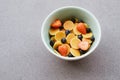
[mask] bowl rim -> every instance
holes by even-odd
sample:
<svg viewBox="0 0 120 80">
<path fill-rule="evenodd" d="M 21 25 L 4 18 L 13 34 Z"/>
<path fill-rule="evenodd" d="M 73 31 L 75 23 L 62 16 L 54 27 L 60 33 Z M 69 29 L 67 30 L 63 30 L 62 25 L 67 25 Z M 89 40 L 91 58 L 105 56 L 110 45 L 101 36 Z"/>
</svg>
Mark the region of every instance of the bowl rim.
<svg viewBox="0 0 120 80">
<path fill-rule="evenodd" d="M 75 6 L 63 6 L 65 7 L 61 7 L 54 10 L 49 14 L 48 15 L 43 22 L 41 30 L 41 37 L 43 42 L 45 46 L 48 50 L 49 52 L 50 50 L 50 54 L 51 53 L 57 57 L 61 59 L 70 61 L 77 60 L 81 59 L 89 55 L 90 54 L 96 49 L 100 42 L 101 38 L 101 28 L 99 23 L 97 19 L 93 14 L 94 13 L 92 13 L 86 9 L 81 7 Z M 97 41 L 96 42 L 95 46 L 89 51 L 85 54 L 77 57 L 67 57 L 61 56 L 57 54 L 49 48 L 45 41 L 44 40 L 43 36 L 44 38 L 43 34 L 42 36 L 44 27 L 46 21 L 48 20 L 51 15 L 60 10 L 67 9 L 71 8 L 77 9 L 83 11 L 87 13 L 91 16 L 92 16 L 92 18 L 97 22 L 95 23 L 99 26 L 97 26 L 99 31 L 99 36 Z"/>
</svg>

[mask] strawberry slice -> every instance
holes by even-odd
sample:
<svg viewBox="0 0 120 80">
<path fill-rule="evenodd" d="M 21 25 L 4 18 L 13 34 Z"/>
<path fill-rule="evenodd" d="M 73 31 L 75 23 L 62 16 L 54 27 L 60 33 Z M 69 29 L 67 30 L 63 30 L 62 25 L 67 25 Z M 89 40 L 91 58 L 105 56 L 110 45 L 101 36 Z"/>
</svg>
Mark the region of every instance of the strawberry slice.
<svg viewBox="0 0 120 80">
<path fill-rule="evenodd" d="M 51 27 L 56 28 L 58 28 L 62 26 L 62 22 L 58 19 L 56 19 L 51 25 Z"/>
<path fill-rule="evenodd" d="M 59 53 L 63 56 L 66 56 L 67 54 L 67 50 L 68 50 L 66 45 L 62 44 L 62 45 L 58 47 L 58 49 Z"/>
<path fill-rule="evenodd" d="M 89 49 L 90 45 L 88 41 L 84 40 L 86 41 L 81 41 L 78 45 L 80 49 L 85 51 Z"/>
<path fill-rule="evenodd" d="M 86 34 L 86 25 L 85 27 L 84 23 L 79 23 L 77 26 L 77 30 L 83 34 Z"/>
</svg>

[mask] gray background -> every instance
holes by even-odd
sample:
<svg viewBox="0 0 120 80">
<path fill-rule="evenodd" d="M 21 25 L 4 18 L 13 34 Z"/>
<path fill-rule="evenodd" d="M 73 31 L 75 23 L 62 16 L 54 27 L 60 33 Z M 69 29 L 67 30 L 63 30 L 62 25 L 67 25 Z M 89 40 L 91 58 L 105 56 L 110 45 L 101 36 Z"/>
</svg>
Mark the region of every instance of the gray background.
<svg viewBox="0 0 120 80">
<path fill-rule="evenodd" d="M 120 80 L 120 27 L 120 0 L 45 0 L 0 0 L 0 80 Z M 41 38 L 40 32 L 42 23 L 48 14 L 54 10 L 55 9 L 64 6 L 80 6 L 89 10 L 90 11 L 96 16 L 99 21 L 101 25 L 102 31 L 102 37 L 100 45 L 97 48 L 92 54 L 85 58 L 79 61 L 71 62 L 61 60 L 50 54 L 42 43 Z"/>
</svg>

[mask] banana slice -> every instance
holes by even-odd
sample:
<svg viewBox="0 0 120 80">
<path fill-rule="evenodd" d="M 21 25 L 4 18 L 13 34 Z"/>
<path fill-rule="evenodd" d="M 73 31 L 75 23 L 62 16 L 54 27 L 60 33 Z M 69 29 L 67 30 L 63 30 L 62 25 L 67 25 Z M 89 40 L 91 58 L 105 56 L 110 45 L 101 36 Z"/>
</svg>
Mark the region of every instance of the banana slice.
<svg viewBox="0 0 120 80">
<path fill-rule="evenodd" d="M 86 38 L 82 38 L 82 41 L 86 41 L 84 40 L 88 41 L 91 45 L 92 41 L 90 39 Z"/>
<path fill-rule="evenodd" d="M 65 33 L 62 31 L 60 31 L 56 33 L 55 38 L 57 41 L 61 41 L 61 39 L 66 37 Z"/>
<path fill-rule="evenodd" d="M 70 48 L 70 51 L 72 55 L 76 57 L 81 55 L 79 50 L 78 49 Z"/>
<path fill-rule="evenodd" d="M 64 44 L 66 45 L 68 50 L 67 51 L 67 56 L 69 54 L 70 50 L 70 46 L 68 44 Z"/>
<path fill-rule="evenodd" d="M 67 30 L 72 30 L 74 27 L 74 23 L 72 21 L 68 20 L 69 21 L 65 21 L 65 23 L 63 25 L 64 29 Z"/>
<path fill-rule="evenodd" d="M 76 36 L 72 33 L 68 34 L 66 38 L 68 44 L 69 42 L 70 44 L 71 39 L 75 37 Z"/>
<path fill-rule="evenodd" d="M 57 49 L 58 47 L 58 46 L 62 45 L 61 41 L 56 41 L 53 46 L 54 49 Z"/>
<path fill-rule="evenodd" d="M 71 32 L 72 33 L 74 33 L 72 29 Z M 74 28 L 73 27 L 73 29 L 74 29 Z"/>
<path fill-rule="evenodd" d="M 77 27 L 78 23 L 75 23 L 74 25 L 73 32 L 74 34 L 78 35 L 82 34 L 77 30 Z"/>
<path fill-rule="evenodd" d="M 89 27 L 88 24 L 84 23 L 85 27 L 88 28 Z"/>
<path fill-rule="evenodd" d="M 70 41 L 70 43 L 71 47 L 75 49 L 79 49 L 78 45 L 81 41 L 75 37 Z"/>
<path fill-rule="evenodd" d="M 50 28 L 49 33 L 50 35 L 54 35 L 58 32 L 61 30 L 59 28 L 55 29 L 56 28 Z"/>
<path fill-rule="evenodd" d="M 94 35 L 91 33 L 85 33 L 87 34 L 83 34 L 83 38 L 90 38 Z"/>
</svg>

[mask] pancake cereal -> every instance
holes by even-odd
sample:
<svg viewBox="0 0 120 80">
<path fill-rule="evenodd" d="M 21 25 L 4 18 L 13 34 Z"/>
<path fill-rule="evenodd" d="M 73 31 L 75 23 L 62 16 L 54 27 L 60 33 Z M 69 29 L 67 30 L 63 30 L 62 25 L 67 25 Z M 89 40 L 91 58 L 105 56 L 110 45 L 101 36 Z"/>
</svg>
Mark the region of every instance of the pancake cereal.
<svg viewBox="0 0 120 80">
<path fill-rule="evenodd" d="M 87 50 L 88 52 L 91 46 L 95 40 L 94 36 L 91 29 L 88 24 L 82 21 L 77 18 L 72 18 L 70 19 L 69 19 L 65 21 L 64 22 L 59 19 L 54 20 L 51 24 L 50 27 L 49 31 L 50 39 L 50 44 L 52 48 L 53 48 L 55 53 L 62 56 L 67 57 L 77 57 L 82 55 L 86 53 L 87 53 Z"/>
</svg>

